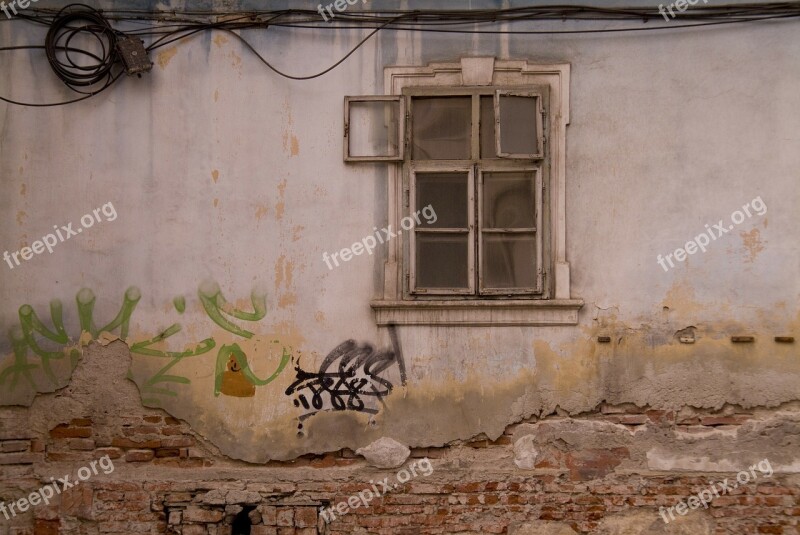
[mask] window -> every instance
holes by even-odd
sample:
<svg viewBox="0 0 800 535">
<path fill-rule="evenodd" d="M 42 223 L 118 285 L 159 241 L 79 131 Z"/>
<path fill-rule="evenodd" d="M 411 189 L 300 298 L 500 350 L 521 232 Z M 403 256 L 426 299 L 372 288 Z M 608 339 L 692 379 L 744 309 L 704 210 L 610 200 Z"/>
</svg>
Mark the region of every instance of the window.
<svg viewBox="0 0 800 535">
<path fill-rule="evenodd" d="M 429 205 L 438 215 L 433 225 L 417 225 L 411 233 L 406 264 L 407 293 L 411 295 L 494 296 L 540 296 L 544 293 L 543 236 L 543 174 L 546 161 L 543 149 L 545 137 L 542 118 L 547 100 L 547 86 L 523 92 L 492 88 L 461 89 L 457 88 L 411 88 L 404 93 L 409 100 L 408 126 L 410 153 L 405 165 L 408 212 L 412 214 Z"/>
<path fill-rule="evenodd" d="M 387 67 L 386 72 L 386 95 L 345 98 L 345 161 L 390 161 L 387 221 L 397 230 L 401 220 L 430 205 L 436 213 L 436 220 L 424 221 L 387 244 L 390 252 L 384 267 L 383 297 L 372 302 L 378 324 L 463 325 L 574 325 L 583 302 L 570 296 L 569 265 L 566 260 L 565 175 L 565 130 L 568 119 L 568 65 L 534 65 L 518 61 L 496 61 L 492 58 L 463 58 L 460 63 L 433 64 L 426 67 Z"/>
</svg>

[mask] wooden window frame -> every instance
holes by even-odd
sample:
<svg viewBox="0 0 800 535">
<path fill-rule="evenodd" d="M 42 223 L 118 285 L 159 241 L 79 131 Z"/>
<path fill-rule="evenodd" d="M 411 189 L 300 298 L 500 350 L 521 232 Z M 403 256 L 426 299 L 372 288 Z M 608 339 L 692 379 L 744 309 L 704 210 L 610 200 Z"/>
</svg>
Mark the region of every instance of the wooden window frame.
<svg viewBox="0 0 800 535">
<path fill-rule="evenodd" d="M 405 278 L 410 236 L 406 232 L 387 244 L 387 254 L 383 267 L 382 288 L 371 304 L 378 325 L 463 326 L 537 326 L 576 325 L 583 300 L 571 297 L 570 265 L 567 258 L 566 221 L 566 128 L 569 123 L 569 100 L 570 64 L 542 64 L 533 62 L 480 57 L 423 66 L 385 68 L 384 94 L 397 97 L 414 88 L 423 88 L 427 91 L 446 88 L 446 94 L 453 95 L 453 88 L 468 90 L 478 87 L 489 89 L 510 88 L 524 91 L 531 87 L 547 86 L 549 93 L 549 104 L 543 117 L 542 131 L 548 136 L 543 159 L 535 162 L 542 165 L 543 217 L 542 227 L 548 228 L 549 236 L 543 236 L 543 264 L 553 269 L 544 279 L 541 296 L 478 296 L 433 296 L 410 294 Z M 385 218 L 388 225 L 398 228 L 401 220 L 408 212 L 410 191 L 408 165 L 395 163 L 388 167 L 388 185 Z M 492 164 L 512 163 L 516 160 L 497 158 Z M 404 142 L 408 144 L 408 129 L 406 124 Z M 410 113 L 406 109 L 405 114 L 407 121 Z"/>
<path fill-rule="evenodd" d="M 463 229 L 444 229 L 440 228 L 432 229 L 421 226 L 415 226 L 410 233 L 407 269 L 409 284 L 408 290 L 410 294 L 431 296 L 436 295 L 465 296 L 474 296 L 476 291 L 475 284 L 476 263 L 475 224 L 475 179 L 474 166 L 470 165 L 459 166 L 446 163 L 439 164 L 431 163 L 416 164 L 411 163 L 409 167 L 409 204 L 408 217 L 422 208 L 416 204 L 416 173 L 467 173 L 467 219 L 468 249 L 467 262 L 468 288 L 419 288 L 416 283 L 416 241 L 417 233 L 448 233 L 463 232 Z"/>
<path fill-rule="evenodd" d="M 404 130 L 405 126 L 405 100 L 402 96 L 382 95 L 369 95 L 365 96 L 348 96 L 344 97 L 344 144 L 343 146 L 345 162 L 402 162 L 405 157 L 405 134 Z M 377 102 L 397 102 L 397 130 L 396 135 L 398 150 L 396 155 L 378 156 L 350 156 L 351 125 L 350 114 L 351 103 L 356 102 Z"/>
<path fill-rule="evenodd" d="M 538 91 L 521 91 L 517 89 L 498 89 L 494 93 L 495 133 L 495 150 L 498 157 L 502 158 L 532 160 L 544 159 L 544 145 L 546 141 L 546 135 L 543 129 L 544 125 L 543 117 L 546 113 L 543 103 L 543 94 Z M 534 98 L 536 101 L 536 111 L 535 115 L 536 127 L 536 137 L 537 151 L 533 153 L 507 153 L 502 150 L 502 125 L 500 121 L 501 114 L 500 111 L 501 100 L 503 96 L 512 97 Z"/>
<path fill-rule="evenodd" d="M 543 294 L 543 244 L 542 235 L 544 234 L 542 212 L 543 207 L 542 172 L 541 167 L 528 165 L 520 168 L 495 168 L 489 164 L 478 166 L 477 173 L 477 224 L 476 237 L 477 247 L 478 291 L 479 295 L 488 296 L 492 295 L 523 296 L 528 295 L 533 296 Z M 486 288 L 483 284 L 484 275 L 481 268 L 483 257 L 483 234 L 487 231 L 483 229 L 482 209 L 483 210 L 484 181 L 483 177 L 485 173 L 518 172 L 534 172 L 534 197 L 532 209 L 535 217 L 533 233 L 535 237 L 535 253 L 534 264 L 536 271 L 534 287 L 494 288 Z M 510 233 L 522 233 L 515 229 L 506 232 Z"/>
</svg>

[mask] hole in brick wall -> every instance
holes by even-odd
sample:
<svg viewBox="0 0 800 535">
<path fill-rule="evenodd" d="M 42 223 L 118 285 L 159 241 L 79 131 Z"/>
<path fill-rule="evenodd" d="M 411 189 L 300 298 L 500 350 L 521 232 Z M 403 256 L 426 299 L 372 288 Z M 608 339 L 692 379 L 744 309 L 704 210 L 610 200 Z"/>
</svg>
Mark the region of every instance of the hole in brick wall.
<svg viewBox="0 0 800 535">
<path fill-rule="evenodd" d="M 231 535 L 251 535 L 251 529 L 252 523 L 249 514 L 257 508 L 253 506 L 244 506 L 242 511 L 235 516 L 232 526 Z"/>
</svg>

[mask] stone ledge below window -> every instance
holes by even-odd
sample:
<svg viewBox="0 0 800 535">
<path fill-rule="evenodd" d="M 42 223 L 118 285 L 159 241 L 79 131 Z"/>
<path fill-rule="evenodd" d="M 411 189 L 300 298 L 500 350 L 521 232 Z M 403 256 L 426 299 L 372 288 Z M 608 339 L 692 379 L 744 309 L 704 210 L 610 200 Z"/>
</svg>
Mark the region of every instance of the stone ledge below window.
<svg viewBox="0 0 800 535">
<path fill-rule="evenodd" d="M 539 326 L 578 325 L 578 311 L 585 303 L 580 299 L 552 299 L 550 300 L 450 300 L 422 301 L 377 300 L 370 302 L 378 325 L 452 325 L 475 326 Z"/>
</svg>

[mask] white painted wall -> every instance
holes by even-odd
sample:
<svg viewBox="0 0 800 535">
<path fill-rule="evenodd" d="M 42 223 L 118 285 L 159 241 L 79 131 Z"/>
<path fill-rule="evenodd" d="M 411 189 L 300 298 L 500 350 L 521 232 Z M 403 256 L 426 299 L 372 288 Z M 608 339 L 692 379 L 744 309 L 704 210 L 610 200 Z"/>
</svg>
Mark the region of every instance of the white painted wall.
<svg viewBox="0 0 800 535">
<path fill-rule="evenodd" d="M 773 336 L 800 334 L 800 242 L 796 233 L 800 222 L 800 50 L 796 20 L 673 31 L 557 36 L 515 36 L 381 33 L 335 71 L 312 81 L 288 81 L 271 72 L 230 36 L 209 32 L 161 50 L 154 58 L 155 68 L 141 79 L 131 78 L 87 102 L 60 108 L 23 108 L 0 103 L 0 251 L 12 251 L 110 201 L 119 218 L 102 223 L 13 269 L 0 263 L 0 328 L 5 332 L 16 323 L 18 306 L 29 302 L 42 318 L 51 299 L 62 298 L 69 332 L 78 334 L 74 297 L 80 287 L 92 288 L 98 297 L 97 316 L 111 320 L 128 285 L 140 287 L 143 296 L 134 316 L 132 333 L 147 339 L 177 320 L 185 327 L 169 348 L 218 334 L 193 297 L 203 280 L 216 280 L 229 300 L 244 305 L 253 287 L 267 291 L 268 312 L 256 331 L 282 337 L 314 363 L 348 337 L 389 345 L 387 333 L 377 331 L 368 302 L 381 291 L 382 255 L 358 257 L 330 272 L 321 260 L 321 253 L 346 247 L 386 223 L 386 165 L 346 165 L 341 161 L 343 96 L 382 93 L 382 68 L 482 56 L 572 64 L 571 123 L 567 130 L 567 236 L 573 296 L 586 300 L 577 328 L 400 328 L 411 393 L 418 382 L 457 404 L 460 390 L 473 380 L 480 384 L 489 411 L 508 424 L 514 415 L 561 406 L 580 411 L 606 398 L 661 406 L 676 401 L 701 404 L 782 402 L 800 394 L 798 345 L 775 344 Z M 362 38 L 365 33 L 272 29 L 246 36 L 276 67 L 294 74 L 314 73 L 335 62 Z M 41 103 L 67 97 L 39 51 L 2 53 L 0 95 Z M 768 206 L 767 214 L 750 218 L 666 274 L 655 259 L 682 244 L 758 196 Z M 516 412 L 492 405 L 493 393 L 529 371 L 537 398 Z M 45 29 L 22 22 L 0 23 L 0 47 L 42 42 Z M 214 352 L 176 370 L 202 376 L 213 373 Z M 211 421 L 221 414 L 209 392 L 191 391 Z M 692 346 L 676 344 L 674 331 L 696 325 L 700 340 Z M 291 417 L 293 408 L 277 387 L 269 398 L 280 415 Z M 398 424 L 411 442 L 425 443 L 426 431 Z M 475 433 L 486 423 L 454 424 L 452 435 Z M 733 346 L 727 338 L 739 334 L 756 335 L 754 345 Z M 174 296 L 185 295 L 189 304 L 184 318 L 170 304 Z M 612 334 L 614 345 L 598 346 L 594 338 Z M 18 392 L 4 394 L 6 401 L 30 401 Z M 171 411 L 189 419 L 192 411 L 170 404 Z M 11 361 L 11 345 L 2 338 L 0 350 Z M 263 415 L 258 422 L 268 423 L 278 416 Z"/>
</svg>

